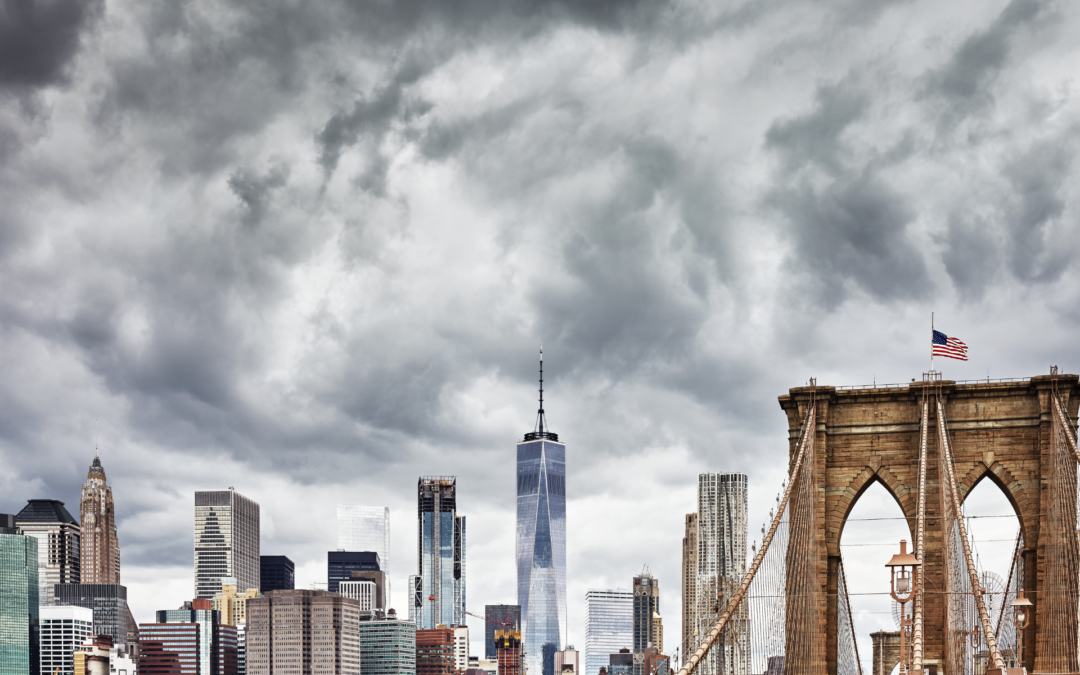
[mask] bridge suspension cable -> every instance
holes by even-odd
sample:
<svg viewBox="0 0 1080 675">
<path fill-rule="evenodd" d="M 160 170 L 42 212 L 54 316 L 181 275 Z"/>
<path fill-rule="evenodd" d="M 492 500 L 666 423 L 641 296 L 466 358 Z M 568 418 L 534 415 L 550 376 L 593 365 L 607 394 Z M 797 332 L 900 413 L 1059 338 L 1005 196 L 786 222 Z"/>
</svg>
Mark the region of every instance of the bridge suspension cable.
<svg viewBox="0 0 1080 675">
<path fill-rule="evenodd" d="M 692 675 L 725 629 L 736 613 L 763 561 L 773 539 L 781 525 L 793 491 L 797 486 L 806 482 L 798 479 L 806 455 L 812 453 L 816 424 L 816 403 L 812 401 L 808 404 L 800 435 L 796 459 L 790 470 L 785 490 L 761 547 L 756 553 L 753 561 L 736 590 L 731 596 L 715 624 L 680 670 L 678 675 Z"/>
<path fill-rule="evenodd" d="M 920 431 L 920 450 L 917 513 L 917 528 L 915 540 L 915 557 L 921 562 L 925 563 L 926 482 L 927 452 L 929 429 L 929 416 L 928 383 L 924 377 L 922 409 Z M 913 607 L 912 644 L 912 670 L 922 671 L 923 667 L 925 564 L 915 567 L 915 595 Z"/>
<path fill-rule="evenodd" d="M 970 582 L 970 591 L 974 597 L 979 619 L 993 669 L 998 670 L 1005 668 L 987 610 L 980 584 L 978 571 L 973 559 L 968 536 L 962 515 L 961 502 L 958 493 L 958 483 L 955 473 L 949 435 L 942 401 L 940 396 L 936 398 L 940 451 L 940 460 L 939 483 L 947 486 L 948 500 L 945 505 L 954 529 L 958 532 Z M 945 527 L 942 534 L 947 537 Z M 956 625 L 951 620 L 949 625 Z M 952 560 L 946 562 L 952 564 Z"/>
</svg>

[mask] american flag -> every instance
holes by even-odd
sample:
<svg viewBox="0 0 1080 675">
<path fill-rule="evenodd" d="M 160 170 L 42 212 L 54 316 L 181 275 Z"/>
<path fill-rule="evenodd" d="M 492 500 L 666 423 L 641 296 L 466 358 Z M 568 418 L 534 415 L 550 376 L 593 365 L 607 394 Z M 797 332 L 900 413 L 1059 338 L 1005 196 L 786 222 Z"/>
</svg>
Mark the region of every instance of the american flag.
<svg viewBox="0 0 1080 675">
<path fill-rule="evenodd" d="M 949 337 L 940 331 L 934 330 L 932 340 L 932 351 L 933 355 L 946 357 L 960 360 L 967 361 L 967 345 L 955 337 Z"/>
</svg>

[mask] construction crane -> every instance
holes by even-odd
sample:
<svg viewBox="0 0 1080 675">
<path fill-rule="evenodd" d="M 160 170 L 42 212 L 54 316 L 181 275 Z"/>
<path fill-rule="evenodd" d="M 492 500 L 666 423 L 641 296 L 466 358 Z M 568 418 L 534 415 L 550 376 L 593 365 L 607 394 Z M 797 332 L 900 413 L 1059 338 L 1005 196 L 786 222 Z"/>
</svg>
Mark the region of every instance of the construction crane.
<svg viewBox="0 0 1080 675">
<path fill-rule="evenodd" d="M 480 619 L 487 622 L 502 626 L 505 631 L 507 626 L 514 627 L 514 622 L 508 619 L 503 621 L 498 621 L 470 612 L 466 610 L 462 610 L 464 614 Z"/>
</svg>

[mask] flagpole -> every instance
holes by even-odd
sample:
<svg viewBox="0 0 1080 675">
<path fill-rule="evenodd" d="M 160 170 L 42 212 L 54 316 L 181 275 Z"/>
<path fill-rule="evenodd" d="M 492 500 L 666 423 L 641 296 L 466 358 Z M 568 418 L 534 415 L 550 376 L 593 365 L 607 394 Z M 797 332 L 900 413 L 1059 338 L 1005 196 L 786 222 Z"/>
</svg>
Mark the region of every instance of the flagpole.
<svg viewBox="0 0 1080 675">
<path fill-rule="evenodd" d="M 933 347 L 934 341 L 933 343 L 934 337 L 934 312 L 932 312 L 932 323 L 931 356 L 931 366 L 930 370 L 932 374 L 934 371 L 934 351 Z"/>
</svg>

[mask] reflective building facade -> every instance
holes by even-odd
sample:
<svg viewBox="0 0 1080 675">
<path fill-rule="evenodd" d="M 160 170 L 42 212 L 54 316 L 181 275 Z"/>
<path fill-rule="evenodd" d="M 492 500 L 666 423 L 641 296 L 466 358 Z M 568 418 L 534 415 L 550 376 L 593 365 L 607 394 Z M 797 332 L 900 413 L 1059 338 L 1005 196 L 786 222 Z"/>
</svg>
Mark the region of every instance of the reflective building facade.
<svg viewBox="0 0 1080 675">
<path fill-rule="evenodd" d="M 336 550 L 354 552 L 376 552 L 379 556 L 381 570 L 389 574 L 389 549 L 390 545 L 389 508 L 378 506 L 348 505 L 337 505 L 338 536 Z"/>
<path fill-rule="evenodd" d="M 19 534 L 15 527 L 14 517 L 9 514 L 0 514 L 0 673 L 16 675 L 36 675 L 39 671 L 38 651 L 39 643 L 39 595 L 38 538 Z"/>
<path fill-rule="evenodd" d="M 517 605 L 499 604 L 501 605 L 485 605 L 485 658 L 489 660 L 497 660 L 497 654 L 495 640 L 495 630 L 502 630 L 506 631 L 520 628 L 521 620 L 521 608 Z"/>
<path fill-rule="evenodd" d="M 213 599 L 222 589 L 222 578 L 231 577 L 236 579 L 238 588 L 260 588 L 260 504 L 230 489 L 214 491 L 199 491 L 195 493 L 195 598 Z"/>
<path fill-rule="evenodd" d="M 517 446 L 517 519 L 516 548 L 518 603 L 521 607 L 525 662 L 529 675 L 554 675 L 554 653 L 562 650 L 562 638 L 566 635 L 567 617 L 566 586 L 566 536 L 565 445 L 559 442 L 558 435 L 548 431 L 543 406 L 542 353 L 541 355 L 540 404 L 535 428 Z"/>
<path fill-rule="evenodd" d="M 629 649 L 633 643 L 633 594 L 630 590 L 616 589 L 607 590 L 588 590 L 586 597 L 586 628 L 585 675 L 598 675 L 600 668 L 609 666 L 610 654 L 617 654 L 622 649 Z"/>
<path fill-rule="evenodd" d="M 456 476 L 429 476 L 420 478 L 418 484 L 418 562 L 419 572 L 412 594 L 414 604 L 409 615 L 415 618 L 418 630 L 431 630 L 440 625 L 464 625 L 466 604 L 466 518 L 456 514 Z"/>
</svg>

